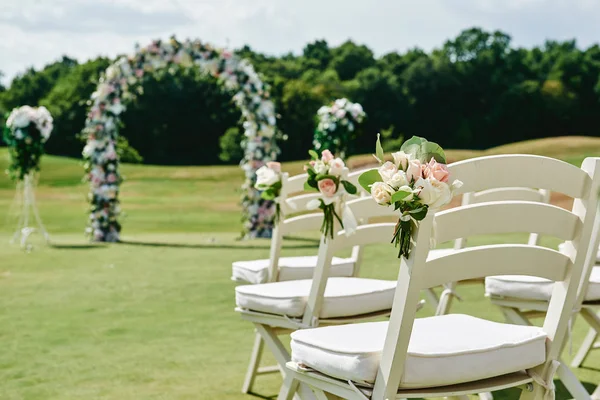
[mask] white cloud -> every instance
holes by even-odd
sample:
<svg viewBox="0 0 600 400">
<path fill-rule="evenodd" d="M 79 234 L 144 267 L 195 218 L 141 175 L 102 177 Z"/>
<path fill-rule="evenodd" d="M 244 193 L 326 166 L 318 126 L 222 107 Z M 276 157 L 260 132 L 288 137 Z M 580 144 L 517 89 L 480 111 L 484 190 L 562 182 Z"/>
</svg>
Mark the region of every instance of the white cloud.
<svg viewBox="0 0 600 400">
<path fill-rule="evenodd" d="M 81 59 L 104 55 L 114 56 L 119 53 L 131 52 L 135 42 L 144 43 L 154 38 L 167 37 L 174 33 L 180 38 L 193 37 L 220 46 L 238 47 L 247 43 L 255 50 L 275 54 L 291 51 L 298 53 L 308 41 L 324 38 L 334 46 L 349 38 L 368 45 L 378 54 L 394 50 L 402 51 L 415 46 L 430 50 L 469 27 L 478 26 L 488 30 L 501 30 L 511 35 L 515 45 L 530 46 L 542 44 L 546 39 L 564 40 L 576 38 L 580 46 L 588 46 L 597 40 L 597 27 L 600 22 L 600 2 L 593 0 L 473 0 L 452 1 L 442 0 L 407 1 L 389 0 L 354 1 L 324 0 L 306 0 L 299 2 L 274 0 L 93 0 L 3 0 L 0 5 L 0 69 L 10 77 L 29 66 L 41 67 L 65 54 Z"/>
</svg>

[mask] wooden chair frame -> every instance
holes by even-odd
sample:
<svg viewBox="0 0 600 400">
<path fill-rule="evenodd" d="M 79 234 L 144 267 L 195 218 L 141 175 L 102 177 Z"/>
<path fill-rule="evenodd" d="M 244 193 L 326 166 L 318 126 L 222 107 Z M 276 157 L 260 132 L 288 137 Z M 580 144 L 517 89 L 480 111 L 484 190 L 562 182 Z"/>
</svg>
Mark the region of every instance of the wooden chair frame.
<svg viewBox="0 0 600 400">
<path fill-rule="evenodd" d="M 322 213 L 319 211 L 296 217 L 285 218 L 285 216 L 307 211 L 307 205 L 311 200 L 320 198 L 320 193 L 304 193 L 304 184 L 307 178 L 307 174 L 301 174 L 291 177 L 286 173 L 282 173 L 282 187 L 279 200 L 282 214 L 282 221 L 274 228 L 271 241 L 269 260 L 268 282 L 277 282 L 279 277 L 279 261 L 285 235 L 293 233 L 308 231 L 318 231 L 322 221 Z M 282 370 L 279 365 L 261 367 L 260 365 L 264 349 L 264 338 L 269 337 L 270 333 L 262 332 L 257 329 L 249 362 L 242 387 L 242 393 L 250 393 L 258 376 L 266 374 L 276 373 Z M 353 276 L 358 276 L 362 259 L 363 250 L 361 246 L 354 246 L 350 257 L 354 262 Z M 358 182 L 358 178 L 363 171 L 350 172 L 345 168 L 341 175 L 357 187 L 360 196 L 365 194 Z M 359 221 L 371 217 L 366 213 L 360 214 L 356 216 Z M 271 344 L 272 351 L 281 350 Z M 286 332 L 279 329 L 279 334 Z"/>
<path fill-rule="evenodd" d="M 236 310 L 242 318 L 254 324 L 257 334 L 250 364 L 254 371 L 249 370 L 246 379 L 252 379 L 260 373 L 266 373 L 257 368 L 265 344 L 274 356 L 278 365 L 274 367 L 269 367 L 268 372 L 275 371 L 280 371 L 284 377 L 288 376 L 284 365 L 291 360 L 290 354 L 280 340 L 279 335 L 290 333 L 298 329 L 310 328 L 320 326 L 345 324 L 366 321 L 381 317 L 389 316 L 390 309 L 379 312 L 348 317 L 324 319 L 319 317 L 330 268 L 331 264 L 331 258 L 326 261 L 322 254 L 324 248 L 328 247 L 325 243 L 339 242 L 351 243 L 343 248 L 351 247 L 354 251 L 358 246 L 353 245 L 353 235 L 348 237 L 338 234 L 334 240 L 321 238 L 318 261 L 314 274 L 306 310 L 302 318 L 293 318 L 238 308 Z M 346 202 L 347 206 L 351 209 L 358 221 L 367 221 L 372 218 L 391 217 L 397 218 L 396 213 L 391 208 L 379 206 L 369 197 L 363 197 Z M 322 214 L 308 214 L 291 218 L 283 222 L 281 229 L 285 231 L 288 223 L 296 231 L 312 231 L 319 228 L 322 220 Z M 301 387 L 296 395 L 303 400 L 313 398 L 310 391 Z M 358 276 L 359 271 L 356 267 L 353 276 Z M 248 386 L 252 386 L 252 380 Z"/>
<path fill-rule="evenodd" d="M 598 211 L 600 183 L 600 158 L 587 158 L 580 169 L 558 160 L 539 156 L 519 155 L 506 155 L 472 159 L 450 165 L 451 174 L 464 182 L 461 193 L 504 187 L 537 187 L 566 194 L 575 199 L 571 212 L 552 205 L 520 201 L 496 202 L 464 206 L 429 215 L 418 225 L 410 257 L 401 260 L 395 297 L 378 373 L 372 389 L 361 390 L 351 383 L 335 379 L 315 371 L 303 369 L 291 361 L 287 365 L 288 370 L 278 400 L 290 400 L 300 384 L 310 385 L 319 400 L 338 398 L 365 400 L 426 397 L 457 397 L 465 399 L 467 395 L 494 391 L 511 387 L 522 388 L 521 399 L 542 399 L 546 390 L 552 390 L 553 368 L 560 355 L 567 333 L 569 320 L 581 294 L 579 290 L 589 262 L 589 248 L 597 249 L 598 235 L 594 230 Z M 478 381 L 436 388 L 399 390 L 420 291 L 446 283 L 487 276 L 517 274 L 543 277 L 558 282 L 554 286 L 543 327 L 547 335 L 546 346 L 546 361 L 526 373 L 514 373 Z M 562 252 L 528 244 L 490 245 L 464 249 L 428 260 L 429 244 L 435 222 L 435 237 L 439 242 L 481 234 L 521 232 L 533 232 L 557 237 L 566 241 L 566 252 Z M 353 238 L 352 245 L 388 241 L 391 228 L 383 226 L 361 226 Z M 337 240 L 320 248 L 320 255 L 326 262 L 339 247 Z M 529 375 L 542 377 L 543 382 Z"/>
</svg>

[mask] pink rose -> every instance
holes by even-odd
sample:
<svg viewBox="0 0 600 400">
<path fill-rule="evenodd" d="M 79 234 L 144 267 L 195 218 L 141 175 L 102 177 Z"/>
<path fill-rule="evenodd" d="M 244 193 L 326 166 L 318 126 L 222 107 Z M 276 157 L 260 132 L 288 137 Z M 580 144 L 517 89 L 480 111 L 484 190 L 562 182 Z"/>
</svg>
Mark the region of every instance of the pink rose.
<svg viewBox="0 0 600 400">
<path fill-rule="evenodd" d="M 416 182 L 422 175 L 422 169 L 421 164 L 419 160 L 413 160 L 409 161 L 406 173 L 407 178 L 409 182 Z"/>
<path fill-rule="evenodd" d="M 273 170 L 278 173 L 281 172 L 281 164 L 278 162 L 267 162 L 267 167 Z"/>
<path fill-rule="evenodd" d="M 336 194 L 337 190 L 336 184 L 333 180 L 328 178 L 329 179 L 323 179 L 318 182 L 318 187 L 320 192 L 326 197 L 332 197 Z"/>
<path fill-rule="evenodd" d="M 322 161 L 325 163 L 327 163 L 334 159 L 334 157 L 332 153 L 328 150 L 324 150 L 322 153 Z"/>
<path fill-rule="evenodd" d="M 423 176 L 426 178 L 433 178 L 441 182 L 447 183 L 449 179 L 449 172 L 446 165 L 441 163 L 436 162 L 433 157 L 428 164 L 423 165 Z"/>
<path fill-rule="evenodd" d="M 115 174 L 109 174 L 107 178 L 107 180 L 109 183 L 113 183 L 116 182 L 117 179 Z"/>
</svg>

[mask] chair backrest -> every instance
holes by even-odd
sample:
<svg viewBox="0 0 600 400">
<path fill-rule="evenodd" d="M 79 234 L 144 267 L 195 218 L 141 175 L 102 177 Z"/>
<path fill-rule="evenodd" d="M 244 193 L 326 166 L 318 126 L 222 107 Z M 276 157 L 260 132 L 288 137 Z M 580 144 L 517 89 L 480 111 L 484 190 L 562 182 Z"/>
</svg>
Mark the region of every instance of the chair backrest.
<svg viewBox="0 0 600 400">
<path fill-rule="evenodd" d="M 549 204 L 524 201 L 503 201 L 467 205 L 429 215 L 417 227 L 409 259 L 402 258 L 392 313 L 385 342 L 383 354 L 372 398 L 391 398 L 396 393 L 403 373 L 420 291 L 447 282 L 497 275 L 516 274 L 543 277 L 557 282 L 554 287 L 543 328 L 547 335 L 547 362 L 536 368 L 538 373 L 545 373 L 552 361 L 558 358 L 567 330 L 568 322 L 578 297 L 578 287 L 585 273 L 589 274 L 590 248 L 598 246 L 598 237 L 596 228 L 600 182 L 600 158 L 587 158 L 580 169 L 561 161 L 544 157 L 524 155 L 509 155 L 477 158 L 449 165 L 451 176 L 464 182 L 461 192 L 478 192 L 483 190 L 506 187 L 534 187 L 565 194 L 575 199 L 571 212 Z M 534 232 L 567 240 L 566 253 L 530 244 L 507 244 L 472 247 L 427 260 L 434 223 L 436 240 L 441 241 L 481 234 L 496 234 L 518 232 Z"/>
<path fill-rule="evenodd" d="M 290 177 L 288 173 L 282 173 L 282 187 L 278 201 L 281 209 L 281 220 L 273 230 L 270 249 L 268 279 L 269 282 L 274 282 L 278 280 L 278 268 L 281 251 L 283 245 L 284 235 L 309 231 L 318 231 L 323 221 L 323 213 L 319 210 L 310 210 L 306 207 L 310 201 L 320 198 L 320 193 L 305 193 L 304 184 L 308 176 L 306 173 L 301 174 Z M 357 182 L 359 173 L 350 173 L 346 167 L 342 173 L 343 179 L 347 179 L 352 182 Z M 355 261 L 356 266 L 360 264 L 360 259 L 362 255 L 360 248 L 358 247 L 352 249 L 352 257 Z M 359 268 L 356 268 L 354 272 L 356 274 Z M 349 196 L 350 199 L 356 196 Z"/>
<path fill-rule="evenodd" d="M 488 189 L 477 192 L 464 193 L 461 205 L 464 206 L 471 204 L 476 204 L 497 201 L 527 201 L 534 202 L 549 203 L 550 199 L 550 192 L 544 189 L 540 189 L 516 187 L 498 188 Z M 467 238 L 459 238 L 454 241 L 454 249 L 458 250 L 466 247 L 467 242 Z M 539 238 L 539 233 L 530 233 L 528 243 L 532 245 L 538 244 Z"/>
<path fill-rule="evenodd" d="M 526 155 L 503 155 L 466 160 L 449 166 L 452 179 L 460 179 L 464 184 L 458 193 L 478 193 L 485 190 L 514 187 L 527 187 L 559 192 L 575 199 L 571 211 L 546 203 L 526 201 L 501 201 L 464 205 L 437 213 L 430 213 L 419 225 L 415 231 L 409 259 L 402 258 L 390 321 L 372 399 L 395 398 L 403 373 L 409 343 L 421 290 L 450 282 L 487 276 L 520 274 L 541 277 L 556 281 L 543 327 L 547 335 L 547 362 L 536 368 L 542 374 L 559 355 L 572 311 L 578 300 L 578 287 L 593 265 L 590 248 L 595 253 L 600 237 L 598 233 L 598 198 L 600 187 L 600 158 L 587 158 L 580 169 L 561 161 L 545 157 Z M 326 285 L 327 271 L 334 253 L 346 247 L 374 243 L 388 243 L 394 230 L 394 223 L 360 225 L 354 235 L 345 238 L 344 232 L 339 232 L 334 240 L 321 243 L 318 262 L 303 323 L 310 324 L 319 311 L 320 304 L 318 294 L 322 294 Z M 533 232 L 556 237 L 566 241 L 566 252 L 561 252 L 531 244 L 514 243 L 473 247 L 428 259 L 431 237 L 441 242 L 482 234 L 502 234 L 515 232 Z"/>
</svg>

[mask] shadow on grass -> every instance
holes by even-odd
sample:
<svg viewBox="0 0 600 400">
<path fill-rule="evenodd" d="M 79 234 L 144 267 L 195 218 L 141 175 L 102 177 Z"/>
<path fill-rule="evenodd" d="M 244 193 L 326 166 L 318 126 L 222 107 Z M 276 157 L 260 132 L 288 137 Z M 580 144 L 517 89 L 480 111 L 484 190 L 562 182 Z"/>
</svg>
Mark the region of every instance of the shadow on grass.
<svg viewBox="0 0 600 400">
<path fill-rule="evenodd" d="M 269 249 L 270 245 L 266 244 L 248 245 L 237 245 L 213 243 L 209 243 L 203 244 L 199 243 L 195 244 L 171 243 L 161 242 L 148 242 L 140 241 L 122 240 L 116 244 L 130 245 L 133 246 L 156 247 L 179 248 L 211 249 Z M 313 249 L 319 246 L 315 240 L 314 244 L 283 245 L 283 249 Z"/>
<path fill-rule="evenodd" d="M 263 395 L 253 392 L 248 392 L 247 394 L 252 397 L 260 399 L 269 400 L 273 400 L 277 399 L 278 395 L 267 396 Z"/>
<path fill-rule="evenodd" d="M 81 250 L 92 249 L 101 249 L 109 247 L 105 244 L 66 244 L 48 243 L 49 247 L 57 249 Z"/>
</svg>

